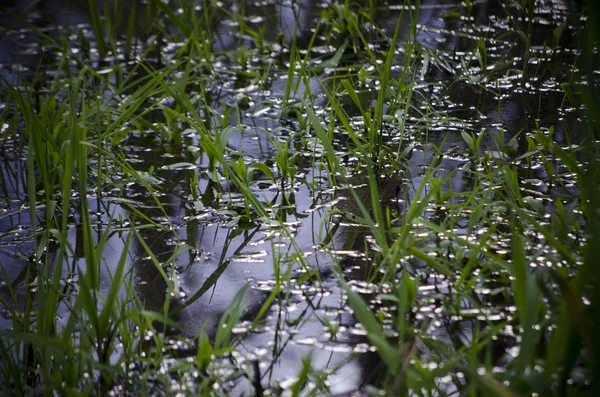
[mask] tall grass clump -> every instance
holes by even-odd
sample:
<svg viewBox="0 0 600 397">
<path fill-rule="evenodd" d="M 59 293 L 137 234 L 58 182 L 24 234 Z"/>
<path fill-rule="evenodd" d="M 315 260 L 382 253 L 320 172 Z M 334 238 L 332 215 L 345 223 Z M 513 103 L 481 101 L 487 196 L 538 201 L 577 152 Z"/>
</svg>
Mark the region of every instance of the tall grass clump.
<svg viewBox="0 0 600 397">
<path fill-rule="evenodd" d="M 173 231 L 170 221 L 158 223 L 130 205 L 108 214 L 99 222 L 90 206 L 92 197 L 97 203 L 127 184 L 138 184 L 145 189 L 154 205 L 168 218 L 153 181 L 130 164 L 119 149 L 130 137 L 134 128 L 147 129 L 155 128 L 148 115 L 158 110 L 186 121 L 197 127 L 202 136 L 202 149 L 217 163 L 224 164 L 227 175 L 243 189 L 249 189 L 228 166 L 224 156 L 227 137 L 208 130 L 189 100 L 180 99 L 178 109 L 161 106 L 160 101 L 169 96 L 180 98 L 190 82 L 192 54 L 211 55 L 205 52 L 208 31 L 195 19 L 179 24 L 188 30 L 190 56 L 180 62 L 156 71 L 144 59 L 134 66 L 114 64 L 111 73 L 99 75 L 86 58 L 78 58 L 81 70 L 63 69 L 41 89 L 24 81 L 15 87 L 2 85 L 9 115 L 2 115 L 26 159 L 26 196 L 21 198 L 29 211 L 32 250 L 20 276 L 11 280 L 3 263 L 1 276 L 9 295 L 0 302 L 10 315 L 12 327 L 0 332 L 0 373 L 3 393 L 18 395 L 36 394 L 85 395 L 174 393 L 176 387 L 185 387 L 183 373 L 193 374 L 194 387 L 208 391 L 217 379 L 208 367 L 218 357 L 229 354 L 235 341 L 232 330 L 245 310 L 245 287 L 221 318 L 216 336 L 211 341 L 201 329 L 190 345 L 197 348 L 196 361 L 181 360 L 175 367 L 165 368 L 165 359 L 171 356 L 165 331 L 183 328 L 170 319 L 172 308 L 168 298 L 161 313 L 146 310 L 135 289 L 134 264 L 129 252 L 133 241 L 143 248 L 167 284 L 166 296 L 170 297 L 178 287 L 165 271 L 148 245 L 139 232 L 150 227 Z M 91 23 L 101 58 L 111 49 L 115 55 L 122 38 L 131 41 L 132 31 L 122 37 L 114 25 L 126 15 L 124 3 L 105 4 L 102 18 L 96 2 L 89 2 Z M 122 252 L 116 263 L 107 263 L 106 247 L 116 239 L 121 240 Z M 177 67 L 186 70 L 183 81 L 176 86 L 171 78 Z M 264 206 L 257 199 L 252 206 L 260 214 L 265 214 Z M 68 50 L 62 54 L 67 65 L 70 57 L 80 53 Z M 159 7 L 167 18 L 176 18 L 170 9 Z M 174 385 L 170 377 L 174 373 L 183 381 Z M 185 15 L 195 18 L 196 13 L 188 9 Z M 185 247 L 173 254 L 173 260 Z"/>
<path fill-rule="evenodd" d="M 309 309 L 331 336 L 327 343 L 347 343 L 336 339 L 341 329 L 374 348 L 380 359 L 359 388 L 368 395 L 597 395 L 599 344 L 593 339 L 598 317 L 598 284 L 600 172 L 597 72 L 598 6 L 585 1 L 588 23 L 576 33 L 580 52 L 572 80 L 589 84 L 563 84 L 564 105 L 580 109 L 584 136 L 565 148 L 555 136 L 555 128 L 538 121 L 515 135 L 499 122 L 478 130 L 445 108 L 454 89 L 465 86 L 485 95 L 497 94 L 490 84 L 503 73 L 518 75 L 522 88 L 537 70 L 529 64 L 534 55 L 535 1 L 524 1 L 509 9 L 523 20 L 522 29 L 502 37 L 519 37 L 525 52 L 522 71 L 487 45 L 493 39 L 464 35 L 473 45 L 462 59 L 420 43 L 420 1 L 404 1 L 395 25 L 387 32 L 377 25 L 381 3 L 340 1 L 325 4 L 306 43 L 296 36 L 303 30 L 301 18 L 273 43 L 264 41 L 265 28 L 250 21 L 250 2 L 225 10 L 217 1 L 148 1 L 144 16 L 151 21 L 140 34 L 128 2 L 86 1 L 90 19 L 80 44 L 98 51 L 78 51 L 71 34 L 49 35 L 38 30 L 42 44 L 56 51 L 56 72 L 1 87 L 6 104 L 0 118 L 5 140 L 15 142 L 26 170 L 21 195 L 15 199 L 28 212 L 27 247 L 19 277 L 10 276 L 14 264 L 2 264 L 0 304 L 10 318 L 12 328 L 0 331 L 0 394 L 120 395 L 228 394 L 227 386 L 247 377 L 255 395 L 286 393 L 293 395 L 332 394 L 329 376 L 356 357 L 351 352 L 331 369 L 318 370 L 310 354 L 303 359 L 292 383 L 269 377 L 293 343 L 291 329 L 306 320 Z M 251 244 L 267 244 L 273 280 L 252 311 L 247 310 L 251 285 L 242 286 L 210 332 L 210 320 L 191 331 L 176 322 L 208 293 L 218 293 L 218 281 Z M 198 212 L 227 233 L 217 266 L 189 296 L 182 292 L 180 257 L 189 254 L 188 268 L 198 265 L 199 247 L 184 245 L 177 233 L 184 228 L 191 245 L 200 232 Z M 269 366 L 244 361 L 236 350 L 243 317 L 245 332 L 275 333 Z M 313 195 L 313 208 L 327 208 L 321 197 L 342 198 L 321 218 L 326 237 L 297 238 L 306 228 L 297 209 L 300 188 Z M 161 297 L 151 311 L 141 292 L 137 265 L 143 262 L 158 281 Z M 248 156 L 230 143 L 248 131 L 264 135 L 262 154 Z M 319 297 L 341 296 L 335 314 L 313 302 L 307 283 L 316 283 Z M 221 17 L 233 27 L 233 47 L 218 48 Z M 159 173 L 184 176 L 176 194 L 164 188 Z M 472 15 L 483 3 L 469 1 L 449 13 Z M 168 239 L 174 248 L 158 253 L 148 237 Z M 424 82 L 433 67 L 442 68 L 449 80 Z M 307 308 L 291 320 L 274 319 L 293 308 Z M 358 252 L 362 261 L 348 264 L 340 252 Z M 345 324 L 334 315 L 351 313 L 360 325 Z M 332 277 L 320 261 L 331 247 Z M 157 156 L 128 158 L 139 149 L 156 150 Z M 466 152 L 451 159 L 447 155 L 453 143 Z M 545 180 L 536 191 L 524 174 Z M 503 95 L 491 100 L 500 115 Z M 122 251 L 116 257 L 108 252 L 114 242 Z M 573 21 L 583 15 L 570 3 Z M 292 1 L 292 12 L 305 12 Z M 334 241 L 343 234 L 343 249 Z M 291 336 L 281 346 L 279 335 Z M 275 79 L 287 80 L 273 89 Z M 180 217 L 171 221 L 177 205 Z"/>
<path fill-rule="evenodd" d="M 341 182 L 355 200 L 357 216 L 351 218 L 366 226 L 373 239 L 366 243 L 376 252 L 370 259 L 370 280 L 381 286 L 387 285 L 378 296 L 377 303 L 367 302 L 343 280 L 349 303 L 366 332 L 369 342 L 376 347 L 386 372 L 372 393 L 381 395 L 442 394 L 462 393 L 505 396 L 535 393 L 542 395 L 580 393 L 594 395 L 597 347 L 592 335 L 596 321 L 598 276 L 593 263 L 598 251 L 599 144 L 594 110 L 598 105 L 595 85 L 585 87 L 578 96 L 569 91 L 573 87 L 565 86 L 565 97 L 584 108 L 583 138 L 576 149 L 566 150 L 553 141 L 552 131 L 529 133 L 530 154 L 544 164 L 551 187 L 564 177 L 553 173 L 558 163 L 574 176 L 578 192 L 575 197 L 558 197 L 550 190 L 540 202 L 524 193 L 518 167 L 510 159 L 513 150 L 500 138 L 494 146 L 484 148 L 480 138 L 465 133 L 478 166 L 464 171 L 471 182 L 469 192 L 452 192 L 450 178 L 456 171 L 440 178 L 437 164 L 431 164 L 412 200 L 399 215 L 392 216 L 389 208 L 381 204 L 378 173 L 389 159 L 379 155 L 383 149 L 380 138 L 382 109 L 394 100 L 387 89 L 396 41 L 394 37 L 392 49 L 378 70 L 379 79 L 384 82 L 375 103 L 373 115 L 364 110 L 349 80 L 342 80 L 342 88 L 359 110 L 367 130 L 374 133 L 365 138 L 350 123 L 337 94 L 328 94 L 328 104 L 341 130 L 348 135 L 355 151 L 365 166 L 361 172 L 367 180 L 370 200 L 357 196 L 350 178 L 342 177 Z M 309 121 L 322 145 L 332 174 L 346 176 L 352 173 L 337 160 L 331 139 L 334 122 L 324 124 L 312 109 L 307 109 Z M 432 273 L 443 280 L 450 292 L 436 306 L 441 316 L 421 314 L 429 298 L 417 288 Z M 591 21 L 580 33 L 583 68 L 591 82 L 594 67 L 600 64 L 594 51 L 595 24 Z M 451 335 L 442 340 L 433 335 L 440 333 L 440 324 L 453 317 L 469 323 L 469 329 L 461 340 Z M 410 85 L 413 68 L 408 54 L 402 78 L 406 88 L 400 107 L 409 115 L 415 95 Z M 500 370 L 493 346 L 508 335 L 516 341 L 500 358 L 503 363 Z M 498 304 L 502 310 L 513 307 L 515 315 L 485 316 Z M 490 284 L 498 297 L 483 297 L 478 291 Z M 537 246 L 549 255 L 543 267 L 538 266 Z M 404 45 L 408 48 L 418 48 L 414 33 Z M 424 119 L 440 117 L 439 111 L 431 108 L 431 113 L 421 114 Z M 441 221 L 431 221 L 431 212 L 442 214 Z M 523 8 L 531 20 L 533 2 Z M 547 218 L 542 203 L 553 210 Z M 429 147 L 441 156 L 443 148 Z M 470 313 L 480 313 L 470 321 Z"/>
<path fill-rule="evenodd" d="M 123 255 L 113 275 L 115 284 L 106 297 L 107 305 L 99 312 L 99 270 L 103 246 L 112 231 L 106 229 L 97 242 L 92 227 L 92 222 L 87 200 L 88 194 L 88 145 L 85 108 L 81 112 L 71 106 L 81 101 L 82 86 L 75 84 L 64 92 L 65 101 L 58 101 L 51 97 L 39 105 L 39 110 L 33 109 L 34 103 L 28 90 L 10 89 L 10 96 L 18 113 L 26 121 L 20 133 L 27 147 L 27 185 L 28 205 L 30 209 L 32 240 L 36 243 L 26 270 L 24 286 L 11 285 L 11 280 L 5 280 L 12 291 L 13 302 L 2 302 L 12 312 L 13 324 L 11 331 L 3 331 L 2 361 L 10 365 L 3 366 L 3 376 L 8 387 L 20 395 L 32 389 L 44 392 L 95 389 L 96 383 L 81 384 L 83 379 L 96 377 L 102 390 L 110 377 L 107 371 L 109 360 L 116 347 L 115 328 L 120 321 L 116 316 L 122 314 L 117 296 L 125 273 L 126 255 Z M 74 207 L 77 211 L 79 233 L 82 235 L 84 258 L 77 262 L 68 234 L 70 228 L 69 217 Z M 73 298 L 74 286 L 64 281 L 76 277 L 80 293 Z M 25 300 L 23 306 L 14 290 L 25 288 Z M 60 247 L 56 252 L 47 247 L 54 242 Z M 41 206 L 44 210 L 40 220 L 37 210 Z"/>
</svg>

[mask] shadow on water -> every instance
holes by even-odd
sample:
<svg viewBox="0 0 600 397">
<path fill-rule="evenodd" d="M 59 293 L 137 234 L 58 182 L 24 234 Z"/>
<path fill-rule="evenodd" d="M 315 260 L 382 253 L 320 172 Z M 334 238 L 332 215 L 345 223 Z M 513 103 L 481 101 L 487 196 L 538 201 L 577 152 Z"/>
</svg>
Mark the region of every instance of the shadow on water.
<svg viewBox="0 0 600 397">
<path fill-rule="evenodd" d="M 219 182 L 220 199 L 200 205 L 192 197 L 212 194 L 215 182 L 208 178 L 207 159 L 169 153 L 160 139 L 140 132 L 141 139 L 131 141 L 125 155 L 137 171 L 155 170 L 163 212 L 140 184 L 128 186 L 123 197 L 90 198 L 90 209 L 98 214 L 99 228 L 120 216 L 129 218 L 133 209 L 168 229 L 144 228 L 139 233 L 157 261 L 153 261 L 143 243 L 134 239 L 128 258 L 138 296 L 146 309 L 161 312 L 168 300 L 173 318 L 183 326 L 190 337 L 203 329 L 213 336 L 218 320 L 237 292 L 250 283 L 248 319 L 254 318 L 273 289 L 276 261 L 284 273 L 290 268 L 286 281 L 290 294 L 283 296 L 269 309 L 259 332 L 247 333 L 251 320 L 239 325 L 243 338 L 239 350 L 251 360 L 259 360 L 264 382 L 293 378 L 301 370 L 302 358 L 310 354 L 315 368 L 335 368 L 335 376 L 330 379 L 333 393 L 346 393 L 358 388 L 371 377 L 377 356 L 366 347 L 364 334 L 345 303 L 345 297 L 334 275 L 338 264 L 349 279 L 360 285 L 370 279 L 369 263 L 364 257 L 366 231 L 352 224 L 332 221 L 330 210 L 358 212 L 346 190 L 311 189 L 308 183 L 298 183 L 293 189 L 294 202 L 285 201 L 281 189 L 266 182 L 250 188 L 272 211 L 271 216 L 286 214 L 285 224 L 295 243 L 281 230 L 266 223 L 227 227 L 239 197 L 227 181 Z M 422 1 L 418 15 L 419 39 L 425 55 L 417 88 L 435 109 L 448 116 L 438 125 L 420 126 L 415 119 L 415 149 L 402 166 L 404 173 L 381 186 L 382 201 L 402 212 L 402 203 L 417 200 L 416 192 L 430 163 L 440 160 L 439 173 L 455 192 L 470 191 L 473 181 L 456 169 L 468 161 L 464 155 L 468 149 L 459 131 L 487 132 L 486 144 L 493 149 L 500 136 L 507 142 L 516 136 L 515 155 L 528 152 L 524 132 L 556 124 L 555 137 L 561 144 L 576 138 L 577 122 L 573 113 L 556 114 L 563 98 L 559 85 L 564 70 L 549 68 L 533 82 L 523 85 L 523 48 L 509 41 L 491 39 L 502 31 L 507 8 L 491 1 L 477 2 L 469 19 L 451 17 L 455 1 Z M 31 226 L 25 198 L 25 160 L 2 152 L 2 214 L 0 218 L 0 261 L 10 280 L 19 280 L 33 249 Z M 256 161 L 271 161 L 276 152 L 271 139 L 290 141 L 290 130 L 299 127 L 293 119 L 284 129 L 275 117 L 262 116 L 263 106 L 284 95 L 286 70 L 278 70 L 266 93 L 250 90 L 250 108 L 228 122 L 233 126 L 241 124 L 247 127 L 233 134 L 228 147 Z M 288 4 L 246 5 L 244 12 L 252 27 L 264 28 L 263 41 L 291 43 L 293 36 L 299 49 L 307 48 L 324 4 L 307 0 Z M 31 79 L 39 66 L 50 73 L 55 65 L 52 53 L 36 49 L 39 36 L 26 29 L 11 31 L 0 39 L 0 72 L 5 84 L 17 85 Z M 26 2 L 12 1 L 11 11 L 22 15 L 33 12 L 33 24 L 54 35 L 56 26 L 75 32 L 88 21 L 84 7 L 72 2 Z M 223 53 L 254 44 L 252 39 L 239 33 L 238 25 L 225 12 L 217 11 L 214 20 L 214 53 Z M 479 85 L 454 80 L 463 68 L 477 67 L 471 57 L 480 39 L 490 41 L 489 63 L 500 70 Z M 228 80 L 214 91 L 213 105 L 217 112 L 224 112 L 223 103 L 236 107 L 236 96 L 251 84 L 236 78 L 225 64 L 219 72 Z M 473 321 L 456 322 L 444 317 L 433 331 L 439 338 L 452 340 L 458 349 L 472 333 Z M 124 236 L 117 233 L 107 243 L 101 289 L 108 290 L 113 269 L 124 246 Z M 321 88 L 335 84 L 334 78 L 324 81 L 301 81 L 295 95 L 300 99 L 309 89 L 318 104 L 327 100 Z M 392 33 L 401 7 L 392 2 L 377 9 L 376 18 L 380 25 Z M 420 294 L 453 294 L 443 279 L 425 275 Z M 305 181 L 325 180 L 307 159 L 298 168 Z M 7 32 L 24 27 L 8 13 L 0 13 L 0 23 Z M 365 107 L 376 98 L 377 89 L 367 89 L 360 95 Z M 403 42 L 409 36 L 410 17 L 405 13 L 399 40 Z M 140 3 L 130 4 L 137 20 L 143 20 L 144 5 Z M 195 167 L 177 171 L 168 167 L 180 162 L 191 162 Z M 235 394 L 252 389 L 243 380 L 232 389 Z M 75 249 L 71 269 L 81 264 L 82 253 Z M 441 157 L 428 146 L 441 145 L 448 155 Z M 338 150 L 347 150 L 344 137 L 335 137 Z M 69 236 L 77 247 L 77 224 L 73 224 Z M 190 182 L 196 172 L 201 177 L 195 193 Z M 549 13 L 540 16 L 545 22 L 564 17 Z M 198 146 L 198 137 L 184 137 L 185 144 Z M 507 351 L 512 341 L 497 343 L 498 351 Z M 544 67 L 544 49 L 536 47 L 539 54 L 539 67 Z M 239 11 L 237 2 L 229 2 L 223 8 Z M 332 335 L 324 324 L 335 324 L 339 331 Z M 139 38 L 148 33 L 143 26 L 136 26 Z M 4 318 L 1 328 L 8 329 L 11 320 Z M 545 36 L 531 39 L 540 47 Z M 351 101 L 346 101 L 349 114 L 354 115 Z M 552 30 L 541 31 L 535 29 L 541 35 L 552 35 Z M 303 262 L 293 258 L 298 253 L 304 257 Z M 502 300 L 489 305 L 502 307 Z M 75 276 L 65 269 L 65 278 Z M 164 122 L 160 115 L 151 121 Z M 376 294 L 366 288 L 365 296 Z"/>
</svg>

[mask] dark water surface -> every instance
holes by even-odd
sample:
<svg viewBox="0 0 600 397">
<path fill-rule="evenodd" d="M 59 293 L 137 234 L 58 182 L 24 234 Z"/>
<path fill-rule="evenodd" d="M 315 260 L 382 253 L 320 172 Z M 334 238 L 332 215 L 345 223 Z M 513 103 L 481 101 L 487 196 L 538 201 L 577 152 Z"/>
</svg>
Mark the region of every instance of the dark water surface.
<svg viewBox="0 0 600 397">
<path fill-rule="evenodd" d="M 242 196 L 226 181 L 220 181 L 224 188 L 219 209 L 194 198 L 189 180 L 197 173 L 199 198 L 212 190 L 206 155 L 197 159 L 188 151 L 171 151 L 155 131 L 134 131 L 119 150 L 136 170 L 146 172 L 153 167 L 159 197 L 168 219 L 140 184 L 131 183 L 104 191 L 102 197 L 86 197 L 100 235 L 109 222 L 123 230 L 110 238 L 105 249 L 101 273 L 101 292 L 107 292 L 128 233 L 127 222 L 133 208 L 171 230 L 143 229 L 141 235 L 178 289 L 173 293 L 171 305 L 178 311 L 172 317 L 194 336 L 204 325 L 212 336 L 218 320 L 237 292 L 250 283 L 248 314 L 236 332 L 243 336 L 236 359 L 240 367 L 258 359 L 264 385 L 287 384 L 300 372 L 303 358 L 310 356 L 315 369 L 329 369 L 332 394 L 346 394 L 372 381 L 378 357 L 366 343 L 364 330 L 353 317 L 335 275 L 338 262 L 349 283 L 368 298 L 385 291 L 386 286 L 369 283 L 364 237 L 367 230 L 332 214 L 332 210 L 359 213 L 346 189 L 330 185 L 326 172 L 312 163 L 314 137 L 306 133 L 296 118 L 280 117 L 279 108 L 286 91 L 288 53 L 282 49 L 290 46 L 296 28 L 296 45 L 301 51 L 309 45 L 317 21 L 329 2 L 305 1 L 245 2 L 245 18 L 253 28 L 264 28 L 263 40 L 274 48 L 270 56 L 257 56 L 255 38 L 239 34 L 239 24 L 223 12 L 214 19 L 214 64 L 207 90 L 215 110 L 235 109 L 228 122 L 235 130 L 229 141 L 230 158 L 242 158 L 248 165 L 261 162 L 272 165 L 277 151 L 272 142 L 290 142 L 290 150 L 297 155 L 295 181 L 283 191 L 267 179 L 256 179 L 249 188 L 261 201 L 272 204 L 272 218 L 285 219 L 288 233 L 264 221 L 243 230 L 227 225 L 236 216 L 224 208 L 243 208 Z M 569 79 L 573 57 L 567 31 L 557 54 L 543 46 L 553 44 L 553 30 L 567 19 L 566 7 L 559 1 L 537 1 L 529 53 L 513 31 L 525 27 L 514 8 L 492 0 L 477 2 L 468 17 L 461 1 L 422 1 L 418 13 L 417 39 L 421 46 L 415 96 L 425 100 L 444 117 L 425 125 L 416 111 L 410 113 L 402 136 L 396 118 L 388 123 L 388 139 L 395 145 L 414 146 L 398 172 L 381 184 L 382 200 L 398 211 L 413 200 L 431 162 L 439 161 L 439 176 L 451 175 L 447 187 L 457 193 L 472 191 L 472 178 L 456 169 L 469 164 L 468 148 L 460 132 L 487 134 L 484 143 L 492 149 L 498 138 L 513 145 L 513 159 L 528 151 L 527 133 L 554 128 L 554 139 L 565 146 L 577 140 L 579 125 L 573 109 L 563 107 L 564 95 L 559 85 Z M 7 278 L 18 281 L 34 248 L 26 194 L 26 154 L 17 134 L 10 134 L 0 150 L 0 262 Z M 419 295 L 431 304 L 422 306 L 415 319 L 433 319 L 428 332 L 457 346 L 468 342 L 474 325 L 504 321 L 514 310 L 493 292 L 494 280 L 482 280 L 479 297 L 487 312 L 462 303 L 462 316 L 444 316 L 444 302 L 452 297 L 454 284 L 441 275 L 415 266 L 413 275 L 420 280 Z M 48 81 L 57 73 L 58 50 L 45 48 L 38 35 L 6 10 L 0 12 L 0 85 L 28 85 L 40 67 Z M 13 1 L 11 10 L 53 38 L 69 27 L 73 41 L 80 35 L 93 38 L 84 6 L 46 1 L 30 3 Z M 127 259 L 134 276 L 136 292 L 146 309 L 162 312 L 170 288 L 140 243 L 134 239 Z M 247 332 L 252 320 L 274 287 L 274 264 L 278 262 L 283 274 L 291 267 L 285 291 L 269 310 L 258 331 Z M 520 178 L 530 196 L 547 193 L 548 183 L 544 167 L 522 163 Z M 391 37 L 402 7 L 392 1 L 377 3 L 376 22 Z M 316 106 L 328 103 L 317 79 L 301 81 L 292 96 L 300 102 L 309 92 Z M 77 219 L 73 219 L 69 233 L 74 250 L 69 262 L 71 270 L 85 265 Z M 488 69 L 504 64 L 502 71 L 483 75 L 472 57 L 480 39 L 487 45 Z M 181 43 L 172 40 L 176 35 L 165 35 L 158 62 L 169 64 Z M 235 395 L 253 390 L 246 378 L 235 377 L 221 386 Z M 320 50 L 330 58 L 343 38 L 319 38 L 313 56 Z M 334 144 L 346 166 L 354 161 L 346 146 L 347 135 L 336 134 Z M 495 345 L 497 358 L 510 353 L 516 338 L 509 333 Z M 131 51 L 141 51 L 152 39 L 136 23 L 137 42 Z M 91 50 L 89 61 L 100 72 L 114 64 Z M 269 78 L 245 77 L 236 61 L 247 50 L 248 70 Z M 359 93 L 366 106 L 377 97 L 377 81 Z M 430 221 L 442 223 L 445 210 L 431 207 L 425 214 Z M 411 25 L 407 11 L 400 31 L 399 44 L 407 40 Z M 368 68 L 370 60 L 359 57 L 347 61 L 346 68 Z M 192 130 L 183 133 L 184 146 L 199 146 L 199 138 Z M 326 70 L 321 77 L 324 86 L 335 84 L 336 70 Z M 351 100 L 343 100 L 354 123 L 362 122 Z M 0 329 L 10 329 L 11 318 L 0 315 Z M 398 52 L 396 74 L 400 76 L 405 54 Z M 149 113 L 148 121 L 165 123 L 164 115 Z M 508 250 L 506 239 L 498 236 L 497 251 Z M 131 4 L 131 11 L 144 15 L 144 4 Z M 222 2 L 225 9 L 237 11 L 238 2 Z M 64 268 L 64 279 L 77 278 L 77 273 Z M 454 231 L 458 234 L 479 233 L 461 228 L 460 222 Z M 422 346 L 420 357 L 425 364 L 430 353 Z M 358 167 L 354 182 L 359 185 L 364 176 Z M 331 335 L 326 322 L 337 326 L 337 334 Z M 430 148 L 433 144 L 442 147 L 442 157 Z M 8 301 L 8 290 L 1 284 L 0 294 Z M 23 295 L 27 286 L 17 283 L 19 294 Z M 187 247 L 172 259 L 173 253 L 181 246 Z M 12 111 L 0 102 L 0 112 Z M 2 133 L 14 127 L 4 124 Z M 457 79 L 458 74 L 473 77 Z"/>
</svg>

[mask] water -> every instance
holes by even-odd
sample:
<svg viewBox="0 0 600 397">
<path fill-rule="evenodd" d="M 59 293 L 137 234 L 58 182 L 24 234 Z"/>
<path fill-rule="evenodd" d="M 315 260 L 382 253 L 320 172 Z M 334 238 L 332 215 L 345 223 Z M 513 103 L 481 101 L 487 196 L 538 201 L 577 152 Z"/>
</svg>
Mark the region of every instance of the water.
<svg viewBox="0 0 600 397">
<path fill-rule="evenodd" d="M 107 242 L 101 272 L 101 292 L 106 293 L 129 231 L 125 220 L 133 209 L 165 227 L 140 229 L 139 234 L 154 254 L 158 268 L 140 241 L 134 239 L 127 256 L 137 295 L 147 310 L 160 312 L 169 298 L 174 319 L 185 328 L 184 336 L 193 336 L 203 327 L 213 336 L 217 322 L 237 292 L 249 282 L 248 313 L 237 331 L 242 338 L 233 368 L 248 368 L 258 359 L 263 387 L 284 388 L 300 373 L 303 358 L 309 356 L 314 368 L 332 372 L 328 380 L 333 394 L 346 394 L 371 381 L 378 357 L 366 342 L 364 329 L 355 320 L 335 275 L 339 265 L 349 284 L 385 314 L 395 308 L 376 295 L 390 293 L 384 284 L 372 283 L 369 258 L 365 254 L 366 229 L 331 211 L 359 214 L 347 188 L 332 186 L 325 169 L 315 166 L 323 152 L 306 126 L 302 110 L 279 117 L 287 82 L 289 52 L 294 30 L 300 55 L 308 47 L 316 21 L 328 2 L 301 1 L 297 2 L 246 2 L 244 19 L 252 29 L 265 28 L 261 40 L 269 49 L 259 53 L 260 44 L 247 32 L 239 34 L 239 22 L 225 13 L 217 13 L 212 21 L 215 35 L 211 73 L 202 77 L 214 115 L 208 114 L 193 85 L 188 88 L 202 118 L 219 129 L 230 125 L 234 130 L 228 142 L 230 161 L 275 165 L 278 144 L 289 142 L 289 150 L 296 155 L 295 178 L 284 188 L 261 175 L 248 187 L 270 210 L 269 217 L 284 220 L 285 229 L 265 221 L 233 225 L 244 210 L 242 197 L 228 180 L 210 180 L 209 158 L 186 149 L 200 146 L 199 136 L 182 121 L 169 121 L 156 107 L 145 116 L 146 124 L 128 125 L 132 133 L 115 148 L 138 171 L 152 173 L 164 213 L 140 183 L 117 184 L 124 176 L 113 161 L 106 164 L 115 181 L 100 195 L 86 197 L 99 235 L 110 226 L 118 231 Z M 552 53 L 553 30 L 566 20 L 566 9 L 557 1 L 536 2 L 529 54 L 514 31 L 527 28 L 515 8 L 485 1 L 474 5 L 469 17 L 456 12 L 465 7 L 457 1 L 422 1 L 417 18 L 417 39 L 421 46 L 415 70 L 418 76 L 403 135 L 399 135 L 402 113 L 386 121 L 384 138 L 401 151 L 412 146 L 390 179 L 380 184 L 382 201 L 399 213 L 413 200 L 430 164 L 438 162 L 438 177 L 449 176 L 445 191 L 470 192 L 474 186 L 473 175 L 464 171 L 474 162 L 462 133 L 485 133 L 483 144 L 497 154 L 517 162 L 524 196 L 547 199 L 549 180 L 538 159 L 528 164 L 528 135 L 554 127 L 553 139 L 562 146 L 577 141 L 580 128 L 575 109 L 561 106 L 564 95 L 560 87 L 571 71 L 575 51 L 562 45 L 569 43 L 568 28 L 558 50 Z M 453 347 L 468 344 L 475 328 L 486 329 L 513 317 L 515 308 L 506 304 L 507 277 L 478 268 L 477 288 L 470 301 L 452 302 L 462 285 L 412 259 L 404 258 L 418 284 L 419 303 L 413 317 L 417 327 L 428 319 L 427 333 Z M 17 280 L 34 250 L 25 183 L 26 153 L 18 140 L 6 142 L 1 152 L 2 188 L 0 223 L 0 260 L 9 280 Z M 46 48 L 37 35 L 6 13 L 0 13 L 3 36 L 0 42 L 0 75 L 6 84 L 18 86 L 31 81 L 40 64 L 49 83 L 56 74 L 59 49 Z M 320 79 L 301 80 L 290 96 L 300 101 L 308 92 L 321 113 L 330 113 L 323 88 L 340 87 L 335 75 L 363 69 L 368 73 L 359 92 L 362 106 L 368 107 L 377 98 L 380 82 L 371 77 L 372 65 L 364 49 L 336 69 L 326 70 Z M 40 2 L 31 22 L 53 38 L 60 30 L 75 45 L 79 37 L 94 37 L 83 9 L 57 5 L 50 14 L 46 3 Z M 163 40 L 149 55 L 150 64 L 174 64 L 186 38 L 146 36 L 143 25 L 137 23 L 132 53 L 143 55 L 145 48 Z M 368 197 L 363 166 L 348 148 L 348 135 L 338 132 L 333 136 L 333 144 L 361 196 Z M 80 278 L 76 269 L 84 264 L 77 218 L 72 220 L 68 237 L 75 248 L 64 271 L 64 280 Z M 285 290 L 268 310 L 259 328 L 249 332 L 251 322 L 273 290 L 276 264 L 285 275 Z M 99 73 L 110 73 L 115 58 L 102 59 L 94 49 L 73 51 L 69 68 L 76 70 L 84 56 Z M 440 257 L 468 262 L 469 254 L 442 237 L 432 236 L 429 249 Z M 391 37 L 402 7 L 394 1 L 377 7 L 375 21 Z M 494 365 L 499 367 L 516 346 L 517 335 L 507 326 L 493 346 Z M 312 55 L 330 59 L 343 42 L 344 35 L 318 38 Z M 232 370 L 221 386 L 233 394 L 252 393 L 252 383 Z M 468 219 L 473 214 L 463 213 L 453 224 L 452 232 L 477 242 L 487 230 L 469 230 Z M 424 217 L 445 227 L 453 208 L 430 204 Z M 492 248 L 500 255 L 510 249 L 510 241 L 501 229 L 492 233 Z M 419 345 L 419 358 L 433 367 L 441 354 L 432 345 Z M 117 58 L 128 59 L 126 73 L 147 73 L 119 46 Z M 341 99 L 355 125 L 365 124 L 350 97 Z M 182 149 L 164 143 L 177 124 L 183 131 Z M 410 16 L 406 10 L 398 42 L 404 42 L 410 34 Z M 423 123 L 423 101 L 439 114 L 439 119 Z M 368 31 L 378 58 L 385 44 L 375 31 Z M 401 76 L 405 54 L 399 51 L 392 78 Z M 106 102 L 117 107 L 124 100 L 106 91 Z M 223 194 L 214 200 L 208 200 L 216 183 L 221 185 Z M 475 50 L 481 39 L 487 49 L 485 62 Z M 441 388 L 449 390 L 466 381 L 459 376 Z M 573 185 L 572 175 L 558 175 L 567 190 Z M 165 106 L 175 108 L 177 102 L 171 96 L 162 100 Z M 240 10 L 235 2 L 222 5 L 236 14 Z M 0 328 L 10 328 L 11 318 L 1 317 Z M 176 66 L 170 79 L 175 85 L 181 72 Z M 508 154 L 498 149 L 499 142 L 513 148 Z M 550 252 L 534 263 L 545 267 Z M 133 10 L 143 17 L 143 5 L 136 3 Z M 498 195 L 493 186 L 482 197 Z M 8 301 L 8 291 L 2 284 L 0 294 Z M 28 287 L 17 283 L 21 297 Z M 441 147 L 441 155 L 432 149 L 432 144 Z M 489 73 L 480 73 L 484 61 Z M 432 233 L 415 227 L 414 233 Z M 65 303 L 61 313 L 68 317 Z M 197 174 L 197 186 L 190 182 Z"/>
</svg>

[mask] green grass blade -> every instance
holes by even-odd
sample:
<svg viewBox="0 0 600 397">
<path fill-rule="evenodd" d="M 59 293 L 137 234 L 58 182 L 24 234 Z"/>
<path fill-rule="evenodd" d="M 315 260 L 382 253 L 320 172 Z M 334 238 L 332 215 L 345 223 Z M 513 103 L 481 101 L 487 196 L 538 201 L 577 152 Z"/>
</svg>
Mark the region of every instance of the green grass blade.
<svg viewBox="0 0 600 397">
<path fill-rule="evenodd" d="M 370 309 L 361 297 L 354 291 L 342 280 L 340 280 L 341 285 L 348 295 L 348 302 L 352 308 L 356 319 L 360 322 L 367 332 L 367 337 L 373 346 L 375 346 L 379 355 L 391 373 L 395 375 L 398 368 L 398 359 L 400 356 L 399 351 L 395 348 L 386 340 L 381 326 Z"/>
</svg>

